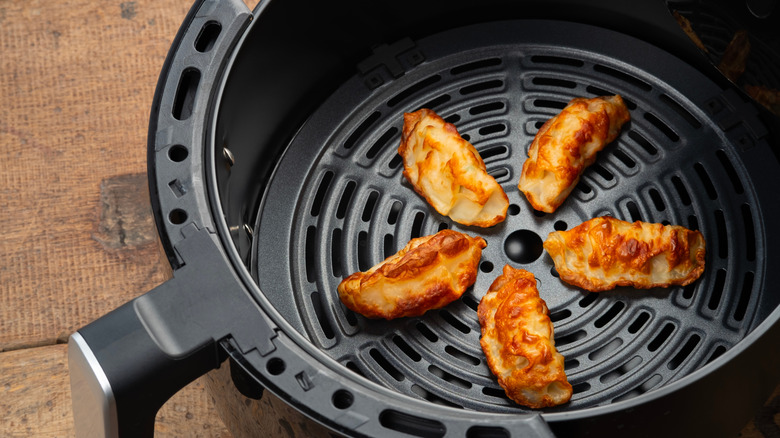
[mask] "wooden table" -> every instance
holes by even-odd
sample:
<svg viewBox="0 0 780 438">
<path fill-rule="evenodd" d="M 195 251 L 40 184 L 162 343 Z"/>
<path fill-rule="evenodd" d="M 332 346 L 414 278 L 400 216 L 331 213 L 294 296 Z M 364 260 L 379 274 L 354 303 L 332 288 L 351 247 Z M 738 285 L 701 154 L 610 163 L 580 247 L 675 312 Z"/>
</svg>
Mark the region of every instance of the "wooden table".
<svg viewBox="0 0 780 438">
<path fill-rule="evenodd" d="M 0 0 L 0 205 L 3 231 L 0 237 L 0 437 L 74 437 L 66 349 L 67 337 L 75 330 L 169 278 L 169 266 L 161 254 L 149 204 L 146 171 L 146 137 L 150 109 L 158 74 L 174 37 L 193 1 L 189 0 L 76 1 Z M 157 415 L 157 437 L 231 437 L 216 412 L 202 379 L 179 391 Z"/>
<path fill-rule="evenodd" d="M 0 0 L 0 205 L 3 231 L 0 240 L 0 437 L 74 437 L 65 342 L 73 331 L 168 279 L 170 270 L 160 251 L 148 201 L 146 169 L 146 135 L 151 102 L 158 75 L 173 38 L 191 4 L 190 0 L 161 0 L 44 2 L 40 0 Z M 157 437 L 231 437 L 216 411 L 202 378 L 183 389 L 162 408 L 157 417 Z M 768 426 L 780 431 L 772 420 L 778 406 L 761 414 Z M 742 436 L 761 437 L 753 422 L 747 426 Z M 776 394 L 768 406 L 780 404 Z"/>
</svg>

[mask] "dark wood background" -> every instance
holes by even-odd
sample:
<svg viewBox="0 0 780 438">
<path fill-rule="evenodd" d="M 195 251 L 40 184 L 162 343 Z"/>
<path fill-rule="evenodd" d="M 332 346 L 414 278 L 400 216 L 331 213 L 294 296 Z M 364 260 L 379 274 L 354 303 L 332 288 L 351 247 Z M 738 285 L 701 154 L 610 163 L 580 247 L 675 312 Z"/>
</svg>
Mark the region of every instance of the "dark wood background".
<svg viewBox="0 0 780 438">
<path fill-rule="evenodd" d="M 0 0 L 0 213 L 2 220 L 0 243 L 0 434 L 4 437 L 74 437 L 65 342 L 73 331 L 170 278 L 170 269 L 161 253 L 148 202 L 146 167 L 146 138 L 149 112 L 158 75 L 173 38 L 191 4 L 190 0 L 76 1 L 59 2 Z M 174 396 L 157 415 L 157 437 L 230 437 L 202 377 Z M 780 401 L 776 391 L 764 410 L 741 433 L 746 437 L 780 436 L 777 424 Z M 241 421 L 226 413 L 227 422 Z"/>
</svg>

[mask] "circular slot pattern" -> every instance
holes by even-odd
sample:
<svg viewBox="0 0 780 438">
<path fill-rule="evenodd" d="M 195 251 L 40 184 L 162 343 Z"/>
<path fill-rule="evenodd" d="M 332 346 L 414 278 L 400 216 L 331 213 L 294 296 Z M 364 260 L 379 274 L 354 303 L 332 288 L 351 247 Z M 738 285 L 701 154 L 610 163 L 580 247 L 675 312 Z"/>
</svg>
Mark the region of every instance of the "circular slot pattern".
<svg viewBox="0 0 780 438">
<path fill-rule="evenodd" d="M 479 301 L 505 264 L 528 269 L 537 277 L 541 297 L 547 302 L 555 328 L 556 344 L 566 359 L 566 371 L 575 391 L 571 402 L 552 411 L 594 406 L 639 396 L 698 369 L 740 341 L 750 329 L 760 293 L 762 237 L 749 176 L 744 171 L 737 154 L 706 113 L 659 78 L 601 53 L 517 40 L 486 43 L 477 50 L 463 50 L 472 45 L 456 31 L 432 45 L 417 44 L 427 60 L 387 86 L 368 90 L 359 77 L 347 82 L 327 104 L 293 140 L 267 188 L 255 231 L 258 248 L 274 248 L 275 257 L 257 253 L 254 269 L 260 287 L 285 320 L 313 344 L 354 373 L 406 395 L 442 405 L 493 412 L 524 410 L 507 399 L 486 365 L 479 343 L 480 329 L 476 313 Z M 551 231 L 569 229 L 590 218 L 608 214 L 622 219 L 677 224 L 701 230 L 708 244 L 707 271 L 693 286 L 646 290 L 622 288 L 596 295 L 562 283 L 541 244 Z M 341 279 L 357 270 L 364 271 L 400 249 L 411 239 L 446 228 L 455 229 L 487 239 L 476 284 L 458 301 L 420 317 L 386 321 L 368 320 L 341 305 L 336 288 Z M 506 190 L 511 205 L 505 222 L 489 229 L 463 227 L 436 213 L 405 181 L 397 152 L 403 113 L 425 107 L 436 110 L 479 150 L 489 171 Z M 535 213 L 515 186 L 534 133 L 573 97 L 622 94 L 633 116 L 616 140 L 602 151 L 564 204 L 554 214 Z M 341 103 L 363 93 L 358 106 L 345 108 Z"/>
</svg>

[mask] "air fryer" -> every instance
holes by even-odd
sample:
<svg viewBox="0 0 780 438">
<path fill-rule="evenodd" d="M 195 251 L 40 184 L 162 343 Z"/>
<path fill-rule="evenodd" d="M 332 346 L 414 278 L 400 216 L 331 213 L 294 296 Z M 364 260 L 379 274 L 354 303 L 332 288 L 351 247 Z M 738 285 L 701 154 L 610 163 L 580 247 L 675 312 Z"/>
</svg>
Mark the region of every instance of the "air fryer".
<svg viewBox="0 0 780 438">
<path fill-rule="evenodd" d="M 298 416 L 330 434 L 350 436 L 486 437 L 503 436 L 736 436 L 780 381 L 779 273 L 778 118 L 744 91 L 747 82 L 778 87 L 777 37 L 763 29 L 778 17 L 772 2 L 732 5 L 709 2 L 461 1 L 331 2 L 263 1 L 251 12 L 241 1 L 196 1 L 175 39 L 161 73 L 152 108 L 148 147 L 150 188 L 157 225 L 174 278 L 74 333 L 68 345 L 77 432 L 80 436 L 151 436 L 157 409 L 180 388 L 210 370 L 227 366 L 243 394 L 281 400 Z M 681 225 L 702 231 L 707 243 L 706 269 L 701 278 L 689 286 L 639 290 L 627 287 L 593 294 L 561 282 L 540 243 L 547 235 L 600 215 Z M 480 345 L 476 305 L 506 263 L 533 272 L 555 328 L 555 341 L 575 392 L 569 404 L 538 410 L 521 407 L 508 399 L 487 367 Z M 457 302 L 414 318 L 372 321 L 344 308 L 335 287 L 349 273 L 365 270 L 402 248 L 411 238 L 432 234 L 447 227 L 486 239 L 476 283 Z M 405 181 L 397 151 L 403 114 L 424 107 L 437 111 L 474 145 L 511 201 L 507 220 L 491 228 L 464 227 L 435 212 Z M 562 206 L 551 215 L 534 211 L 515 186 L 534 133 L 573 98 L 621 94 L 633 117 L 615 141 L 604 149 Z M 753 33 L 746 75 L 735 82 L 724 78 L 716 62 L 732 35 L 744 26 Z M 690 19 L 709 50 L 698 49 L 675 21 L 672 10 Z"/>
</svg>

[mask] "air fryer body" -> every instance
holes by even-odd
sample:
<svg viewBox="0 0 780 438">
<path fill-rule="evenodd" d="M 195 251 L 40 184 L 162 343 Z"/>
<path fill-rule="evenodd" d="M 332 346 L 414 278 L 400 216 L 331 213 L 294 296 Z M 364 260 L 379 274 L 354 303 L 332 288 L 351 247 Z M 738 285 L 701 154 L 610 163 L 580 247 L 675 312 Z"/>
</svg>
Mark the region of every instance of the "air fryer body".
<svg viewBox="0 0 780 438">
<path fill-rule="evenodd" d="M 156 220 L 175 278 L 117 312 L 138 337 L 160 376 L 181 374 L 185 380 L 219 366 L 209 383 L 222 412 L 233 412 L 239 397 L 245 413 L 225 421 L 239 435 L 275 423 L 267 417 L 281 414 L 299 432 L 359 436 L 409 435 L 416 436 L 732 436 L 749 420 L 780 379 L 777 282 L 780 236 L 772 229 L 780 210 L 774 189 L 778 167 L 777 120 L 721 75 L 707 56 L 692 44 L 671 16 L 670 6 L 687 11 L 694 3 L 579 1 L 390 2 L 374 4 L 278 0 L 261 2 L 251 13 L 239 2 L 198 2 L 187 17 L 164 66 L 153 105 L 149 136 L 149 174 Z M 707 272 L 693 287 L 592 294 L 561 284 L 543 253 L 521 266 L 536 272 L 575 391 L 571 404 L 539 411 L 518 407 L 505 397 L 481 357 L 475 305 L 504 263 L 513 263 L 503 249 L 507 237 L 520 228 L 543 238 L 552 229 L 568 228 L 599 213 L 631 220 L 667 221 L 702 230 L 708 240 Z M 334 290 L 340 278 L 378 262 L 412 238 L 444 228 L 482 235 L 488 240 L 477 283 L 454 306 L 402 321 L 370 321 L 343 308 Z M 432 106 L 472 141 L 514 205 L 505 224 L 484 230 L 462 227 L 432 211 L 401 177 L 396 149 L 403 112 Z M 516 190 L 516 178 L 533 134 L 573 96 L 621 93 L 629 103 L 633 121 L 555 215 L 535 213 Z M 71 348 L 73 357 L 106 373 L 74 373 L 81 384 L 118 399 L 104 405 L 108 435 L 127 428 L 110 424 L 150 424 L 122 411 L 154 412 L 179 382 L 148 399 L 133 396 L 128 384 L 109 383 L 126 375 L 106 357 L 118 349 L 99 322 L 80 331 Z M 224 382 L 229 373 L 239 391 Z M 130 382 L 147 380 L 142 372 Z"/>
</svg>

